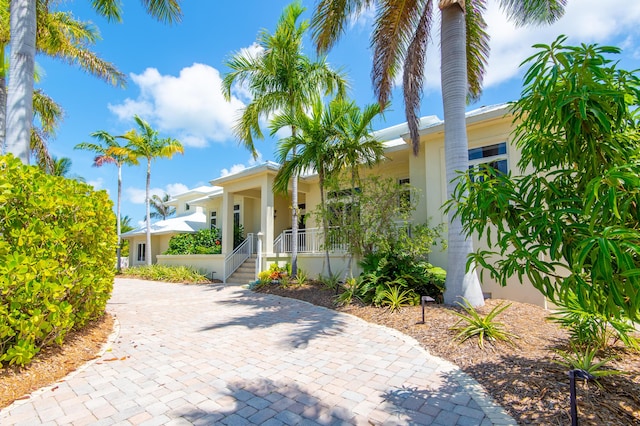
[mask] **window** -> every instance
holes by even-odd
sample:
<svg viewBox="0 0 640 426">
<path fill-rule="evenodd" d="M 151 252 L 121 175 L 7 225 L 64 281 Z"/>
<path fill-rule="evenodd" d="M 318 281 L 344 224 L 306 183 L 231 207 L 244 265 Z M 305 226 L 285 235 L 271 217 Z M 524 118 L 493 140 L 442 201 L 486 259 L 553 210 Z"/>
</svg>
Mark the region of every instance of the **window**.
<svg viewBox="0 0 640 426">
<path fill-rule="evenodd" d="M 355 218 L 359 218 L 359 209 L 358 200 L 356 195 L 362 191 L 357 187 L 348 189 L 336 191 L 332 191 L 328 193 L 327 205 L 329 212 L 329 227 L 336 227 L 343 226 Z M 351 202 L 355 200 L 355 204 Z"/>
<path fill-rule="evenodd" d="M 137 246 L 137 260 L 138 262 L 142 262 L 146 260 L 146 243 L 139 243 Z"/>
<path fill-rule="evenodd" d="M 405 209 L 409 209 L 411 204 L 411 197 L 410 178 L 406 178 L 402 179 L 397 180 L 400 187 L 398 203 L 401 208 Z"/>
<path fill-rule="evenodd" d="M 185 203 L 185 211 L 189 211 L 190 209 L 190 205 L 187 203 Z"/>
<path fill-rule="evenodd" d="M 214 211 L 210 213 L 210 229 L 218 228 L 217 227 L 217 213 L 218 212 Z"/>
<path fill-rule="evenodd" d="M 491 167 L 502 173 L 506 174 L 508 171 L 507 150 L 506 141 L 498 144 L 490 145 L 477 148 L 469 149 L 468 153 L 469 157 L 469 170 L 477 169 L 481 166 L 487 167 Z"/>
<path fill-rule="evenodd" d="M 237 204 L 233 206 L 233 211 L 234 211 L 233 215 L 234 221 L 234 227 L 239 227 L 240 225 L 240 206 L 241 205 Z"/>
</svg>

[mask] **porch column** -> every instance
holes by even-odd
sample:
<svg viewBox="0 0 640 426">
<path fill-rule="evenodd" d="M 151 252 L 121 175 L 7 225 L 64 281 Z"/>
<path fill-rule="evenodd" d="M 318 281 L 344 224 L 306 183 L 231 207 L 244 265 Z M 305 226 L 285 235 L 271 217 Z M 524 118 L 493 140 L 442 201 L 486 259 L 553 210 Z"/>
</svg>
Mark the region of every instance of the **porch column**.
<svg viewBox="0 0 640 426">
<path fill-rule="evenodd" d="M 264 240 L 264 250 L 265 254 L 273 254 L 274 228 L 274 204 L 273 183 L 274 177 L 269 175 L 262 180 L 261 189 L 261 217 L 260 230 L 264 235 L 263 242 Z"/>
<path fill-rule="evenodd" d="M 223 191 L 222 210 L 222 228 L 221 226 L 222 234 L 222 254 L 227 255 L 233 251 L 234 220 L 233 213 L 233 194 L 225 190 Z"/>
</svg>

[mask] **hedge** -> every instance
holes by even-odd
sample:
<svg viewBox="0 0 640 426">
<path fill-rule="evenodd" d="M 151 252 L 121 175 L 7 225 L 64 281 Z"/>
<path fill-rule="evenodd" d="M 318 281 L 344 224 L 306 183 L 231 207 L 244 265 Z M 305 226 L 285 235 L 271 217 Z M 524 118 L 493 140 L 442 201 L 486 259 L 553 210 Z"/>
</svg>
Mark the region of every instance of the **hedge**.
<svg viewBox="0 0 640 426">
<path fill-rule="evenodd" d="M 44 174 L 36 167 L 24 165 L 11 155 L 0 157 L 0 363 L 23 365 L 29 363 L 42 347 L 53 344 L 61 344 L 69 330 L 80 328 L 103 314 L 113 287 L 116 242 L 115 219 L 110 199 L 105 191 L 94 191 L 91 186 L 77 181 Z"/>
</svg>

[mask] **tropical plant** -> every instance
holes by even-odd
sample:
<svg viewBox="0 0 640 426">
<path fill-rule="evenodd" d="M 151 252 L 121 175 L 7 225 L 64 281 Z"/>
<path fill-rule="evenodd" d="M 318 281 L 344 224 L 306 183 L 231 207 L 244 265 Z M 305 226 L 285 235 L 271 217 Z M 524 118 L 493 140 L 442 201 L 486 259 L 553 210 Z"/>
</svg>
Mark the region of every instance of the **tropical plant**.
<svg viewBox="0 0 640 426">
<path fill-rule="evenodd" d="M 176 208 L 166 203 L 170 200 L 170 195 L 165 193 L 163 197 L 159 197 L 159 196 L 155 194 L 151 197 L 150 201 L 150 205 L 153 210 L 150 214 L 150 218 L 165 220 L 172 216 L 176 213 Z"/>
<path fill-rule="evenodd" d="M 120 229 L 122 233 L 126 233 L 135 229 L 131 224 L 131 219 L 127 214 L 120 219 Z M 129 241 L 119 238 L 119 247 L 120 251 L 119 255 L 124 258 L 127 258 L 129 255 Z M 116 226 L 118 225 L 116 222 Z"/>
<path fill-rule="evenodd" d="M 302 268 L 298 267 L 297 273 L 295 277 L 296 281 L 297 281 L 298 285 L 304 285 L 308 280 L 308 274 Z"/>
<path fill-rule="evenodd" d="M 360 14 L 366 7 L 377 6 L 377 15 L 372 34 L 373 58 L 372 78 L 375 92 L 381 105 L 385 105 L 390 98 L 396 75 L 402 69 L 405 110 L 415 155 L 419 150 L 418 114 L 424 77 L 427 44 L 431 37 L 434 0 L 427 0 L 407 2 L 395 0 L 345 0 L 337 2 L 332 0 L 319 0 L 312 20 L 313 34 L 318 50 L 324 53 L 334 45 L 345 30 L 351 16 Z M 445 128 L 445 152 L 447 188 L 447 198 L 454 192 L 457 172 L 468 170 L 465 106 L 467 99 L 477 99 L 480 95 L 483 75 L 489 49 L 484 16 L 485 0 L 443 0 L 438 3 L 441 13 L 441 78 Z M 452 304 L 461 296 L 469 299 L 472 304 L 478 306 L 484 303 L 478 279 L 474 268 L 464 269 L 468 255 L 473 251 L 472 240 L 463 233 L 461 222 L 450 213 L 448 227 L 448 264 L 450 268 L 447 278 L 446 302 Z M 500 4 L 510 18 L 518 24 L 552 22 L 561 17 L 566 0 L 501 0 Z"/>
<path fill-rule="evenodd" d="M 597 379 L 608 376 L 625 374 L 626 372 L 605 368 L 608 363 L 616 358 L 609 357 L 599 360 L 597 358 L 598 348 L 592 348 L 588 346 L 584 347 L 577 347 L 572 345 L 570 351 L 555 350 L 555 352 L 562 360 L 553 360 L 557 363 L 571 370 L 581 370 L 588 373 L 589 380 L 593 380 L 599 387 L 603 387 Z"/>
<path fill-rule="evenodd" d="M 530 67 L 525 74 L 522 96 L 513 106 L 516 121 L 515 142 L 523 154 L 517 166 L 523 174 L 519 176 L 498 173 L 491 169 L 466 174 L 454 195 L 455 202 L 449 206 L 462 220 L 466 234 L 485 234 L 491 248 L 473 253 L 473 260 L 486 269 L 498 283 L 505 285 L 510 277 L 526 278 L 547 298 L 560 306 L 574 308 L 575 304 L 598 320 L 639 321 L 640 303 L 640 177 L 640 135 L 639 129 L 640 81 L 638 71 L 622 71 L 608 55 L 620 53 L 619 48 L 595 45 L 565 46 L 566 37 L 560 37 L 550 45 L 537 45 L 538 52 L 525 62 Z"/>
<path fill-rule="evenodd" d="M 293 115 L 284 113 L 276 116 L 270 124 L 272 136 L 283 127 L 296 128 L 297 132 L 293 135 L 280 141 L 277 151 L 277 159 L 282 165 L 274 181 L 274 191 L 287 193 L 290 179 L 306 170 L 315 170 L 318 176 L 320 195 L 320 208 L 326 210 L 326 195 L 325 186 L 326 180 L 340 170 L 346 162 L 355 170 L 357 159 L 368 165 L 374 165 L 382 156 L 382 143 L 370 137 L 365 140 L 367 127 L 380 110 L 377 105 L 367 107 L 367 123 L 362 123 L 363 117 L 361 111 L 354 103 L 341 98 L 335 99 L 325 105 L 322 99 L 318 98 L 311 105 L 310 111 L 299 111 Z M 328 274 L 332 275 L 329 253 L 331 246 L 324 244 Z M 323 232 L 328 233 L 329 227 L 327 218 L 325 214 L 322 218 Z M 362 139 L 363 145 L 359 145 L 354 139 L 356 136 Z"/>
<path fill-rule="evenodd" d="M 359 277 L 350 277 L 344 283 L 342 292 L 337 296 L 336 295 L 335 301 L 337 306 L 345 306 L 351 304 L 354 298 L 358 298 L 360 287 L 362 282 Z"/>
<path fill-rule="evenodd" d="M 93 167 L 100 167 L 105 164 L 116 164 L 118 180 L 116 210 L 118 243 L 117 254 L 117 272 L 121 272 L 121 264 L 122 250 L 121 235 L 123 231 L 120 220 L 121 216 L 122 180 L 122 165 L 137 164 L 137 160 L 131 151 L 124 150 L 117 140 L 118 138 L 123 139 L 123 136 L 114 136 L 103 130 L 99 130 L 90 135 L 99 141 L 99 143 L 93 143 L 83 142 L 75 146 L 74 149 L 81 149 L 90 151 L 96 154 L 93 160 Z M 115 149 L 121 150 L 117 153 L 113 152 Z"/>
<path fill-rule="evenodd" d="M 7 152 L 14 153 L 24 164 L 29 164 L 29 150 L 30 132 L 33 116 L 32 101 L 34 82 L 34 66 L 38 38 L 36 34 L 43 29 L 38 24 L 37 7 L 48 6 L 49 2 L 45 1 L 23 0 L 10 0 L 10 10 L 17 12 L 10 15 L 10 50 L 12 58 L 10 62 L 9 77 L 10 84 L 7 98 L 6 123 L 6 140 L 11 142 L 7 147 Z M 179 0 L 142 0 L 143 4 L 151 15 L 160 20 L 171 23 L 180 19 L 181 15 Z M 99 14 L 110 20 L 121 21 L 121 2 L 114 0 L 94 0 L 91 5 Z M 7 28 L 3 24 L 0 28 Z"/>
<path fill-rule="evenodd" d="M 35 52 L 65 61 L 71 64 L 76 64 L 85 71 L 114 85 L 124 86 L 126 78 L 114 65 L 102 59 L 89 49 L 100 37 L 97 29 L 92 23 L 75 20 L 71 12 L 49 11 L 50 2 L 39 0 L 34 1 L 36 26 L 35 39 Z M 9 0 L 0 0 L 0 145 L 4 151 L 5 139 L 5 119 L 7 110 L 6 79 L 4 55 L 6 48 L 10 42 L 10 29 Z M 45 129 L 46 124 L 42 122 L 43 110 L 38 111 L 38 89 L 33 94 L 33 111 L 39 114 L 42 126 L 41 131 L 33 132 L 25 131 L 25 136 L 30 134 L 28 145 L 23 145 L 24 149 L 31 148 L 31 152 L 35 152 L 41 167 L 46 149 L 44 136 L 51 134 Z M 29 161 L 29 151 L 26 151 L 24 160 Z M 13 6 L 16 11 L 18 2 L 14 2 Z M 58 114 L 54 119 L 59 120 L 62 114 Z M 17 16 L 15 21 L 12 25 L 17 25 Z M 35 73 L 31 79 L 38 77 Z M 16 54 L 15 58 L 20 57 Z"/>
<path fill-rule="evenodd" d="M 415 299 L 415 295 L 410 289 L 404 289 L 399 285 L 388 285 L 386 290 L 381 293 L 379 305 L 383 306 L 387 306 L 390 311 L 392 312 L 396 311 L 405 306 L 412 305 Z"/>
<path fill-rule="evenodd" d="M 516 335 L 505 330 L 504 324 L 494 321 L 495 317 L 508 308 L 511 304 L 498 303 L 486 316 L 480 315 L 470 302 L 464 299 L 463 303 L 457 302 L 459 306 L 461 306 L 465 313 L 454 311 L 451 312 L 460 318 L 451 329 L 458 332 L 456 339 L 462 342 L 470 338 L 477 337 L 479 347 L 484 348 L 484 341 L 503 341 L 514 346 L 513 338 L 519 338 Z"/>
<path fill-rule="evenodd" d="M 144 158 L 147 160 L 146 189 L 145 201 L 146 207 L 146 247 L 151 247 L 150 210 L 150 194 L 151 164 L 154 159 L 159 158 L 170 158 L 177 153 L 183 153 L 184 149 L 180 142 L 172 138 L 160 138 L 158 131 L 155 130 L 144 120 L 135 114 L 134 119 L 138 126 L 139 131 L 133 129 L 126 132 L 122 137 L 128 141 L 126 147 L 111 147 L 109 153 L 120 156 L 129 156 L 129 158 Z M 148 265 L 151 265 L 152 260 L 150 255 L 145 257 Z"/>
<path fill-rule="evenodd" d="M 304 9 L 298 0 L 285 8 L 273 34 L 263 30 L 258 37 L 259 53 L 254 56 L 241 52 L 234 54 L 225 64 L 232 70 L 223 78 L 223 94 L 228 101 L 231 96 L 231 89 L 234 84 L 245 84 L 253 99 L 245 108 L 235 127 L 235 133 L 239 140 L 256 156 L 254 138 L 263 138 L 259 120 L 275 113 L 283 112 L 292 116 L 304 110 L 321 90 L 326 95 L 337 93 L 343 96 L 346 84 L 342 74 L 331 70 L 324 57 L 319 57 L 316 61 L 312 61 L 302 54 L 302 39 L 309 25 L 307 21 L 297 22 Z M 298 178 L 294 175 L 291 188 L 292 238 L 292 266 L 293 274 L 297 274 L 298 230 Z M 297 131 L 293 126 L 291 132 L 294 137 Z"/>
<path fill-rule="evenodd" d="M 550 319 L 569 331 L 569 337 L 571 345 L 580 348 L 590 347 L 601 350 L 613 345 L 619 340 L 629 347 L 640 350 L 640 342 L 632 335 L 636 329 L 629 320 L 611 317 L 585 310 L 575 294 L 569 292 L 565 297 L 564 303 L 555 312 Z"/>
</svg>

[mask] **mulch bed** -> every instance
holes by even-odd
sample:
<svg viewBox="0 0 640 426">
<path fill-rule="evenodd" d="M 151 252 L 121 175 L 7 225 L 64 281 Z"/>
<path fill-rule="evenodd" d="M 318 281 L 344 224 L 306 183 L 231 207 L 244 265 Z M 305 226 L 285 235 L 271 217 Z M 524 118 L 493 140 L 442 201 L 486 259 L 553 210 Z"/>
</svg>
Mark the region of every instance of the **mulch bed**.
<svg viewBox="0 0 640 426">
<path fill-rule="evenodd" d="M 454 339 L 456 332 L 449 330 L 458 320 L 449 307 L 429 303 L 425 310 L 426 324 L 417 324 L 422 318 L 421 306 L 406 307 L 396 312 L 357 303 L 344 307 L 336 307 L 334 303 L 335 292 L 317 283 L 284 288 L 274 285 L 261 288 L 261 292 L 298 299 L 357 316 L 367 321 L 396 329 L 414 338 L 432 354 L 452 362 L 477 380 L 500 405 L 521 424 L 570 425 L 569 382 L 566 368 L 553 361 L 561 359 L 553 349 L 567 349 L 567 333 L 546 319 L 550 312 L 540 307 L 523 303 L 489 300 L 478 312 L 487 313 L 500 302 L 512 304 L 495 319 L 506 325 L 507 330 L 519 336 L 514 347 L 502 342 L 486 344 L 482 350 L 475 341 L 469 340 L 461 343 Z M 640 354 L 617 345 L 606 355 L 617 357 L 609 366 L 628 374 L 604 377 L 600 381 L 602 388 L 593 383 L 578 382 L 577 397 L 580 425 L 640 425 Z"/>
</svg>

